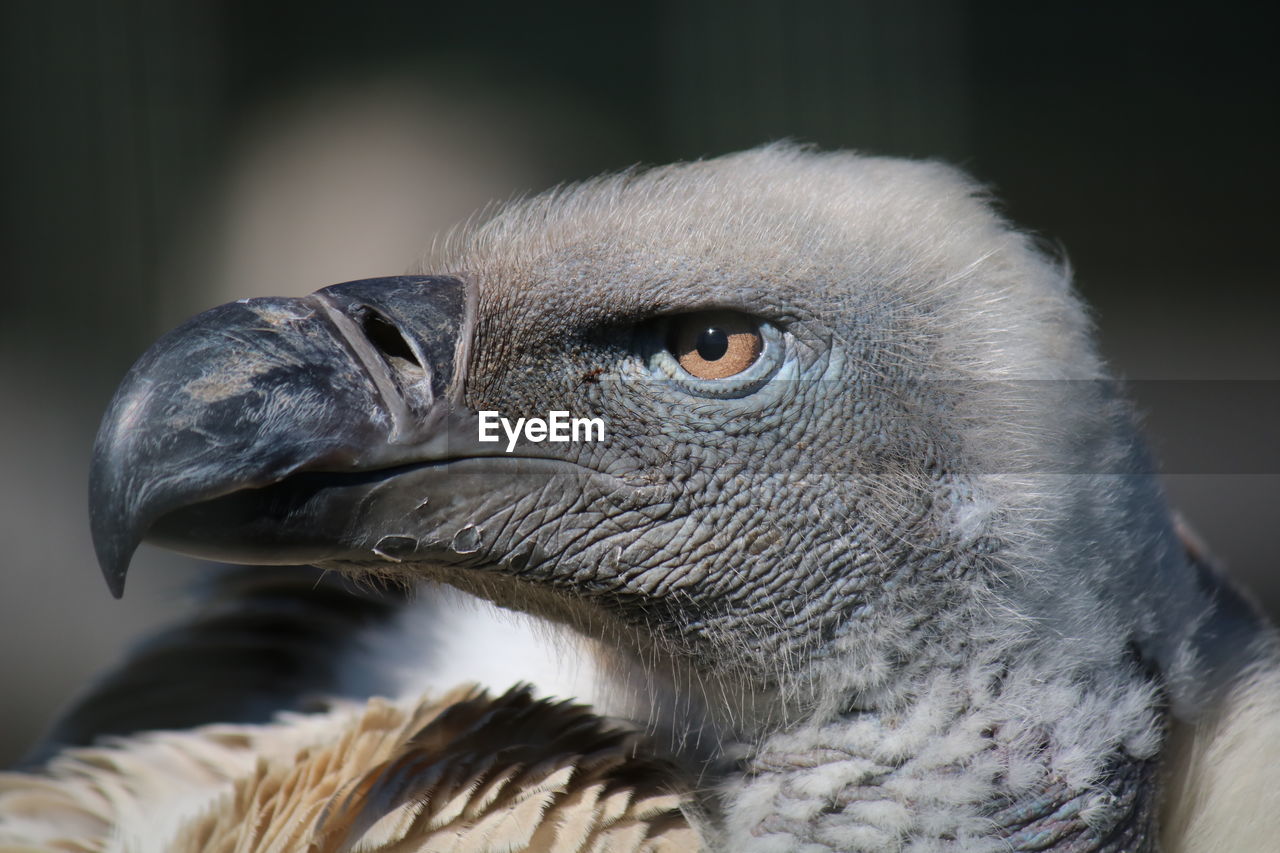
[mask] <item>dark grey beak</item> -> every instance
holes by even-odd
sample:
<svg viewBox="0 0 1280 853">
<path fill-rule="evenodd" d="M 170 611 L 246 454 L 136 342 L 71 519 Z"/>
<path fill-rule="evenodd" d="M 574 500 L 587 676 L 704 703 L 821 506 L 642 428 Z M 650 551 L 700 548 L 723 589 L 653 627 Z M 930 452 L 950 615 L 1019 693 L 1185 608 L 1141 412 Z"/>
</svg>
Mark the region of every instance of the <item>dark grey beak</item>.
<svg viewBox="0 0 1280 853">
<path fill-rule="evenodd" d="M 370 550 L 366 532 L 350 527 L 386 472 L 431 464 L 475 443 L 474 419 L 459 406 L 470 328 L 468 287 L 457 278 L 411 276 L 342 283 L 301 299 L 269 298 L 244 300 L 207 311 L 159 340 L 129 372 L 108 408 L 96 440 L 90 478 L 90 524 L 99 561 L 113 595 L 121 596 L 131 556 L 144 537 L 188 553 L 235 562 L 301 563 L 342 556 L 344 549 Z"/>
</svg>

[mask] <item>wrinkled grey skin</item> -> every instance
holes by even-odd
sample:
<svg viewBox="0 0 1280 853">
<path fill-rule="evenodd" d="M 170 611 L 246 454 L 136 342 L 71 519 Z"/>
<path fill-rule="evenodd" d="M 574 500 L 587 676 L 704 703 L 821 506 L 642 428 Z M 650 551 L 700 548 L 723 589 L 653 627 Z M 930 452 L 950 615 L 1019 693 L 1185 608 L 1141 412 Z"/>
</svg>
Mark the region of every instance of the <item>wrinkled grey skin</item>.
<svg viewBox="0 0 1280 853">
<path fill-rule="evenodd" d="M 429 578 L 601 637 L 626 668 L 683 697 L 684 717 L 663 724 L 705 729 L 705 737 L 676 756 L 702 777 L 708 840 L 727 849 L 1156 850 L 1158 766 L 1170 712 L 1191 720 L 1215 689 L 1209 635 L 1225 632 L 1214 601 L 1230 594 L 1183 554 L 1124 405 L 1112 395 L 1062 273 L 974 199 L 970 185 L 939 167 L 774 149 L 607 182 L 510 210 L 454 251 L 441 279 L 402 279 L 378 310 L 401 338 L 368 330 L 348 284 L 308 300 L 253 301 L 203 316 L 135 368 L 102 428 L 94 477 L 98 541 L 108 578 L 118 585 L 140 535 L 193 553 L 245 562 L 297 562 L 406 579 Z M 767 350 L 744 380 L 698 380 L 680 371 L 664 348 L 670 322 L 704 308 L 729 308 L 760 320 Z M 513 456 L 474 440 L 476 411 L 496 410 L 512 420 L 559 410 L 606 420 L 605 443 L 522 443 Z M 213 417 L 193 389 L 235 370 L 259 414 Z M 329 397 L 280 370 L 298 358 L 290 335 L 320 339 Z M 196 357 L 181 347 L 192 335 L 221 334 L 246 346 Z M 1239 643 L 1261 630 L 1244 607 L 1229 622 Z M 457 293 L 428 334 L 421 326 L 444 288 Z M 187 441 L 161 441 L 196 423 Z"/>
</svg>

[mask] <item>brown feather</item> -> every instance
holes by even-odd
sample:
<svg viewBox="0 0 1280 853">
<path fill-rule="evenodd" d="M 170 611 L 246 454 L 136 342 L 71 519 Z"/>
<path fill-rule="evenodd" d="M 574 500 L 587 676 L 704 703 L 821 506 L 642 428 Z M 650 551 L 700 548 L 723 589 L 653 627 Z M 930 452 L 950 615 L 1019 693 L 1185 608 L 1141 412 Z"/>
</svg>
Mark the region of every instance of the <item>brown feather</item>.
<svg viewBox="0 0 1280 853">
<path fill-rule="evenodd" d="M 0 773 L 0 851 L 55 850 L 94 853 L 123 849 L 231 853 L 242 851 L 491 851 L 689 851 L 701 846 L 686 814 L 691 802 L 675 769 L 646 753 L 641 735 L 575 704 L 534 699 L 527 688 L 514 688 L 496 699 L 476 688 L 464 688 L 407 707 L 378 699 L 318 716 L 295 716 L 262 726 L 221 726 L 119 739 L 108 746 L 68 751 L 40 774 Z M 155 818 L 175 804 L 161 799 L 183 790 L 181 817 L 167 827 Z M 35 846 L 11 846 L 20 839 L 39 839 Z"/>
</svg>

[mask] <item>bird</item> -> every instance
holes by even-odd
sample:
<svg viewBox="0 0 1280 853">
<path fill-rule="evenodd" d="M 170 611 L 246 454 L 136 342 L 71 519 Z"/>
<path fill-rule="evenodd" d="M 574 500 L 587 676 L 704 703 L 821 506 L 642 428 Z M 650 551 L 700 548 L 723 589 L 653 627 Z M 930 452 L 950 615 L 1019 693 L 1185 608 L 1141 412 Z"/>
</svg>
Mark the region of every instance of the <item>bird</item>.
<svg viewBox="0 0 1280 853">
<path fill-rule="evenodd" d="M 428 269 L 330 286 L 302 299 L 245 299 L 205 312 L 157 341 L 127 375 L 102 422 L 91 471 L 91 525 L 102 571 L 117 596 L 141 540 L 242 567 L 216 575 L 208 605 L 184 626 L 147 644 L 64 715 L 30 765 L 0 782 L 0 832 L 94 768 L 126 778 L 161 752 L 242 751 L 214 787 L 241 817 L 214 817 L 208 797 L 165 826 L 203 819 L 234 829 L 261 787 L 279 786 L 301 741 L 304 758 L 383 719 L 396 736 L 335 780 L 316 777 L 306 843 L 333 843 L 326 820 L 363 831 L 461 808 L 419 776 L 458 760 L 427 734 L 439 721 L 533 710 L 613 744 L 608 765 L 658 842 L 722 851 L 1230 851 L 1268 849 L 1280 820 L 1280 660 L 1275 629 L 1168 505 L 1130 403 L 1104 362 L 1068 265 L 1004 219 L 983 186 L 949 165 L 775 144 L 717 158 L 624 171 L 514 202 L 446 238 Z M 578 770 L 587 747 L 549 745 L 536 724 L 504 724 L 475 741 L 490 761 L 512 749 Z M 522 656 L 536 645 L 578 678 L 541 680 Z M 408 754 L 393 783 L 377 768 Z"/>
</svg>

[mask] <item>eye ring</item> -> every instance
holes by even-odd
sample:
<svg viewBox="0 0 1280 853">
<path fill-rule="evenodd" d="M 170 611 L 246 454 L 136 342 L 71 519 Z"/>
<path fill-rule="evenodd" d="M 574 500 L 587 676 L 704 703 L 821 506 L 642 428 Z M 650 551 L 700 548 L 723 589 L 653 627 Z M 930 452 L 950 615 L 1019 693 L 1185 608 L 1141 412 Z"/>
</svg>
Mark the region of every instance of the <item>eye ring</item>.
<svg viewBox="0 0 1280 853">
<path fill-rule="evenodd" d="M 741 374 L 757 361 L 764 350 L 765 342 L 757 323 L 750 316 L 730 311 L 705 311 L 674 318 L 668 329 L 667 348 L 686 372 L 697 379 L 706 380 L 726 379 Z"/>
</svg>

